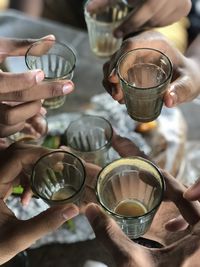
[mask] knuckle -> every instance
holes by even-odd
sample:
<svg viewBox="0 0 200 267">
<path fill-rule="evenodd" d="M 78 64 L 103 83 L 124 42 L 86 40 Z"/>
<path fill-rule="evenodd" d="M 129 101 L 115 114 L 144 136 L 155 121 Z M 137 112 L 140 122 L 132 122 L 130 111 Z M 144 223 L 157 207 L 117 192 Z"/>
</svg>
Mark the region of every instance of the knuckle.
<svg viewBox="0 0 200 267">
<path fill-rule="evenodd" d="M 60 88 L 59 87 L 61 86 L 56 85 L 52 85 L 50 91 L 50 97 L 54 97 L 57 96 L 62 95 L 61 90 L 59 90 Z"/>
</svg>

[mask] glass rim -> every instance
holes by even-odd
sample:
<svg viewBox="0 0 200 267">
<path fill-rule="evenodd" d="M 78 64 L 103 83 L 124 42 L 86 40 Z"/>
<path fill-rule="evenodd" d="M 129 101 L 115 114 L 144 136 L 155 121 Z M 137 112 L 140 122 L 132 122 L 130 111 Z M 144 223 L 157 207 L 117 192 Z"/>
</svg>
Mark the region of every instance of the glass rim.
<svg viewBox="0 0 200 267">
<path fill-rule="evenodd" d="M 29 53 L 37 44 L 47 41 L 47 42 L 51 42 L 57 44 L 58 44 L 66 48 L 72 55 L 74 59 L 73 65 L 72 66 L 68 73 L 65 74 L 61 76 L 55 77 L 57 78 L 46 77 L 43 79 L 47 80 L 51 80 L 64 79 L 70 74 L 74 71 L 76 64 L 76 57 L 75 53 L 71 47 L 67 44 L 65 44 L 59 41 L 55 40 L 50 40 L 47 39 L 43 40 L 39 40 L 31 44 L 27 50 L 25 54 L 25 63 L 28 69 L 31 70 L 35 70 L 29 65 L 28 61 L 28 57 L 31 56 Z M 44 55 L 47 53 L 43 54 Z"/>
<path fill-rule="evenodd" d="M 86 180 L 86 170 L 84 165 L 80 158 L 75 155 L 74 154 L 64 150 L 55 150 L 46 153 L 39 158 L 34 164 L 31 173 L 31 180 L 30 178 L 31 184 L 31 188 L 33 192 L 34 193 L 38 196 L 43 200 L 50 203 L 59 203 L 64 202 L 67 200 L 73 199 L 75 195 L 79 194 L 83 188 L 84 185 Z M 73 194 L 69 197 L 64 199 L 58 200 L 53 200 L 45 197 L 40 194 L 36 189 L 35 191 L 34 180 L 34 172 L 37 165 L 42 159 L 52 154 L 56 154 L 54 153 L 61 153 L 72 156 L 74 158 L 79 162 L 82 168 L 83 172 L 83 180 L 81 184 L 79 189 Z"/>
<path fill-rule="evenodd" d="M 87 10 L 87 7 L 86 9 L 88 2 L 91 0 L 87 0 L 85 3 L 83 9 L 84 7 L 84 14 L 86 19 L 89 19 L 93 21 L 97 24 L 104 26 L 108 26 L 108 25 L 112 26 L 112 24 L 116 24 L 121 22 L 123 21 L 125 17 L 122 18 L 114 22 L 109 22 L 99 21 L 93 18 Z M 129 5 L 128 5 L 126 0 L 121 0 L 120 2 L 122 2 L 120 3 L 125 5 L 123 6 L 129 7 Z"/>
<path fill-rule="evenodd" d="M 66 141 L 68 141 L 68 134 L 70 126 L 72 126 L 72 124 L 78 121 L 82 118 L 87 117 L 93 117 L 93 118 L 95 117 L 99 119 L 101 119 L 107 123 L 111 131 L 110 137 L 106 143 L 104 145 L 97 149 L 89 151 L 85 151 L 77 150 L 79 149 L 72 147 L 74 146 L 69 146 L 67 143 L 67 147 L 68 146 L 75 150 L 76 152 L 83 153 L 92 153 L 100 151 L 107 147 L 110 147 L 113 136 L 113 128 L 111 124 L 108 120 L 101 116 L 91 115 L 86 115 L 88 114 L 84 115 L 75 120 L 71 121 L 64 133 L 65 138 L 66 136 Z"/>
<path fill-rule="evenodd" d="M 137 90 L 141 90 L 141 91 L 145 89 L 152 90 L 156 88 L 162 87 L 167 81 L 168 80 L 172 77 L 173 71 L 173 66 L 172 62 L 168 56 L 166 55 L 161 51 L 157 49 L 145 47 L 141 47 L 143 48 L 137 48 L 130 50 L 125 53 L 121 55 L 117 62 L 116 66 L 117 70 L 117 74 L 120 80 L 130 87 L 135 89 Z M 120 72 L 120 65 L 127 55 L 131 54 L 131 53 L 139 51 L 140 50 L 148 50 L 156 52 L 162 55 L 166 59 L 169 64 L 169 69 L 170 69 L 169 73 L 162 83 L 161 82 L 158 86 L 144 87 L 138 87 L 131 84 L 123 78 Z"/>
<path fill-rule="evenodd" d="M 104 209 L 105 211 L 114 217 L 118 219 L 122 219 L 131 220 L 145 217 L 146 216 L 157 210 L 157 209 L 160 205 L 163 199 L 165 187 L 166 187 L 165 184 L 164 176 L 163 175 L 157 166 L 149 160 L 141 157 L 139 156 L 134 156 L 130 157 L 126 157 L 118 159 L 115 160 L 110 163 L 109 163 L 104 167 L 101 170 L 98 174 L 96 182 L 95 191 L 97 199 L 100 204 Z M 157 204 L 149 211 L 142 215 L 138 216 L 127 216 L 116 213 L 107 207 L 105 205 L 101 199 L 100 196 L 98 188 L 99 188 L 99 180 L 102 173 L 107 167 L 118 161 L 124 160 L 125 159 L 137 159 L 141 161 L 144 161 L 150 165 L 156 170 L 160 177 L 161 183 L 161 193 L 160 198 Z"/>
</svg>

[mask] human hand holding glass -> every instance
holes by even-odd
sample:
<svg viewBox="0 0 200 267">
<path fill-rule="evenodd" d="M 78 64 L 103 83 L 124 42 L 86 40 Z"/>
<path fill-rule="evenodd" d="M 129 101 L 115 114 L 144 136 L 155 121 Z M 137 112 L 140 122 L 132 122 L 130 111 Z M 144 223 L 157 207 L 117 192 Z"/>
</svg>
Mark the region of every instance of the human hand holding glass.
<svg viewBox="0 0 200 267">
<path fill-rule="evenodd" d="M 159 2 L 156 0 L 146 0 L 148 1 L 140 0 L 121 0 L 129 6 L 131 10 L 126 18 L 120 24 L 114 31 L 115 37 L 120 38 L 125 36 L 130 33 L 140 31 L 147 28 L 158 27 L 166 26 L 173 23 L 177 21 L 188 14 L 191 8 L 191 0 L 178 0 L 175 2 L 172 0 L 160 0 Z M 94 1 L 89 1 L 88 6 L 88 11 L 93 13 L 97 12 L 102 9 L 114 2 L 115 4 L 118 0 L 92 0 Z M 163 14 L 163 10 L 165 11 Z"/>
<path fill-rule="evenodd" d="M 48 209 L 36 216 L 28 220 L 19 220 L 14 214 L 6 205 L 5 200 L 12 192 L 13 187 L 20 184 L 21 173 L 30 169 L 30 168 L 35 161 L 43 155 L 50 151 L 45 148 L 19 143 L 15 143 L 6 149 L 0 152 L 0 194 L 0 212 L 1 216 L 0 227 L 0 264 L 3 264 L 20 252 L 24 250 L 30 246 L 43 236 L 55 230 L 68 220 L 78 215 L 79 211 L 78 207 L 73 204 L 69 204 L 57 205 Z M 26 181 L 27 187 L 22 196 L 22 200 L 23 204 L 27 204 L 30 198 L 26 193 L 30 185 L 26 176 Z"/>
<path fill-rule="evenodd" d="M 27 67 L 31 70 L 38 69 L 42 69 L 45 75 L 44 79 L 48 82 L 64 80 L 70 80 L 72 79 L 76 61 L 75 55 L 72 49 L 67 45 L 59 42 L 55 40 L 39 40 L 31 45 L 27 51 L 25 56 L 25 60 Z M 66 96 L 57 96 L 50 99 L 46 99 L 43 104 L 47 108 L 54 109 L 59 107 L 63 105 L 65 101 Z M 68 90 L 67 86 L 65 90 Z"/>
<path fill-rule="evenodd" d="M 14 73 L 1 71 L 0 74 L 0 114 L 1 112 L 0 122 L 1 126 L 0 131 L 0 137 L 5 137 L 14 133 L 22 129 L 24 126 L 25 121 L 32 117 L 41 111 L 41 99 L 51 98 L 53 96 L 58 96 L 65 95 L 71 92 L 74 86 L 72 82 L 68 80 L 65 80 L 53 82 L 43 82 L 44 78 L 44 72 L 40 69 L 34 69 L 34 70 L 22 73 Z M 1 38 L 0 46 L 1 50 L 0 62 L 2 62 L 8 57 L 24 56 L 29 46 L 39 40 L 37 39 L 21 39 Z M 51 34 L 40 39 L 41 40 L 48 40 L 55 41 L 55 37 Z M 18 104 L 13 106 L 13 102 Z"/>
<path fill-rule="evenodd" d="M 163 35 L 158 32 L 154 31 L 147 31 L 134 37 L 128 39 L 124 41 L 120 49 L 108 62 L 104 64 L 104 75 L 103 84 L 105 88 L 112 97 L 121 104 L 124 103 L 124 96 L 123 91 L 120 84 L 120 80 L 117 74 L 116 68 L 118 60 L 122 55 L 131 50 L 146 47 L 150 48 L 157 49 L 165 53 L 170 59 L 173 65 L 173 74 L 171 82 L 168 87 L 163 99 L 165 105 L 170 108 L 185 102 L 191 101 L 193 99 L 198 96 L 200 91 L 199 86 L 200 82 L 199 75 L 197 75 L 196 69 L 199 68 L 199 63 L 196 62 L 195 57 L 190 54 L 190 57 L 186 57 L 182 54 L 174 47 L 171 44 Z"/>
</svg>

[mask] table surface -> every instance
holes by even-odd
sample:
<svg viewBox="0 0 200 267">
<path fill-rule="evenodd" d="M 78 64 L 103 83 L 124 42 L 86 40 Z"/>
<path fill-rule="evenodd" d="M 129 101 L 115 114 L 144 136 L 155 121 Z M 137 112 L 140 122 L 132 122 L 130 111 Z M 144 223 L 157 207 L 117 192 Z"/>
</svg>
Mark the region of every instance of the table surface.
<svg viewBox="0 0 200 267">
<path fill-rule="evenodd" d="M 68 26 L 46 20 L 40 19 L 36 20 L 21 14 L 20 12 L 12 11 L 0 12 L 0 35 L 6 37 L 29 38 L 39 38 L 48 34 L 54 34 L 58 40 L 71 45 L 75 50 L 77 58 L 77 64 L 73 80 L 76 85 L 75 92 L 68 97 L 66 103 L 63 107 L 58 110 L 50 111 L 50 115 L 62 112 L 84 111 L 88 106 L 91 96 L 104 92 L 101 82 L 102 78 L 102 66 L 105 60 L 96 58 L 89 49 L 88 37 L 86 33 L 79 31 Z M 96 240 L 90 240 L 73 244 L 59 245 L 57 244 L 44 247 L 29 251 L 30 261 L 31 266 L 39 266 L 48 267 L 52 266 L 63 267 L 71 266 L 82 267 L 86 259 L 102 260 L 110 266 L 114 266 L 109 255 Z M 11 70 L 18 72 L 26 70 L 24 63 L 24 59 L 14 58 L 16 59 L 10 59 L 6 62 Z M 189 117 L 188 113 L 199 111 L 199 106 L 187 106 L 187 104 L 183 110 L 186 117 L 191 124 L 191 113 Z M 190 134 L 191 139 L 200 137 L 200 131 L 188 134 Z M 191 125 L 200 130 L 200 123 L 197 121 Z M 172 216 L 173 214 L 169 212 L 168 216 Z"/>
</svg>

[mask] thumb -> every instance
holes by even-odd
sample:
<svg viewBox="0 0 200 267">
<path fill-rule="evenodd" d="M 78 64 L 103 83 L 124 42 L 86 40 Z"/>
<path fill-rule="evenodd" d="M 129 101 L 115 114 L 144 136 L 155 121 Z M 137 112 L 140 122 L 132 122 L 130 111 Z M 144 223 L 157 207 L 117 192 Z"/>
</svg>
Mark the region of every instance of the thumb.
<svg viewBox="0 0 200 267">
<path fill-rule="evenodd" d="M 165 105 L 169 108 L 174 107 L 182 103 L 190 101 L 196 97 L 198 95 L 197 88 L 194 88 L 193 83 L 193 82 L 189 76 L 187 75 L 182 75 L 173 82 L 171 84 L 164 96 L 164 101 Z"/>
<path fill-rule="evenodd" d="M 115 221 L 109 217 L 102 211 L 101 210 L 98 205 L 92 203 L 88 205 L 86 209 L 85 214 L 91 225 L 95 233 L 96 237 L 109 251 L 114 256 L 118 255 L 118 260 L 120 257 L 122 244 L 131 242 L 131 244 L 132 244 L 131 240 L 125 235 Z"/>
<path fill-rule="evenodd" d="M 188 226 L 188 224 L 180 214 L 177 218 L 172 219 L 165 224 L 165 229 L 168 231 L 173 232 L 185 230 Z"/>
<path fill-rule="evenodd" d="M 17 238 L 18 239 L 14 241 L 20 240 L 19 241 L 18 245 L 19 251 L 21 251 L 27 248 L 40 238 L 51 232 L 56 230 L 58 228 L 65 222 L 70 219 L 78 215 L 79 212 L 78 207 L 73 204 L 67 204 L 69 205 L 64 205 L 56 206 L 52 207 L 41 213 L 37 216 L 26 221 L 19 221 L 19 223 L 16 232 Z"/>
</svg>

